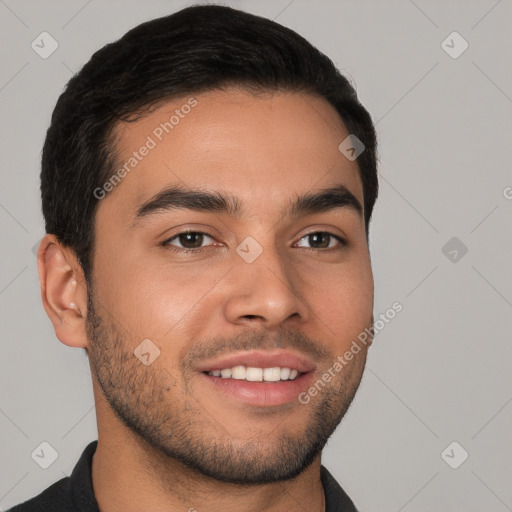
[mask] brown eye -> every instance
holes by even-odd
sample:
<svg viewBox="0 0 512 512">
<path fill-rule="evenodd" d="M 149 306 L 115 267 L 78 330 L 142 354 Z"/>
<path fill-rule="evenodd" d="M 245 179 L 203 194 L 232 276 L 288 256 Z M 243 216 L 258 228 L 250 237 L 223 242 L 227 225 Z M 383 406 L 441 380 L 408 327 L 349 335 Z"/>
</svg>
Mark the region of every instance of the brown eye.
<svg viewBox="0 0 512 512">
<path fill-rule="evenodd" d="M 199 249 L 204 247 L 203 243 L 209 239 L 210 241 L 213 240 L 211 236 L 201 232 L 184 232 L 178 234 L 164 242 L 164 245 L 174 246 L 175 247 L 185 249 Z M 175 241 L 175 243 L 171 242 Z"/>
<path fill-rule="evenodd" d="M 329 249 L 337 247 L 341 247 L 345 245 L 345 241 L 340 237 L 331 233 L 327 232 L 314 232 L 316 233 L 311 233 L 305 236 L 300 240 L 299 244 L 304 241 L 311 245 L 308 247 L 300 244 L 299 247 L 304 247 L 314 249 Z"/>
</svg>

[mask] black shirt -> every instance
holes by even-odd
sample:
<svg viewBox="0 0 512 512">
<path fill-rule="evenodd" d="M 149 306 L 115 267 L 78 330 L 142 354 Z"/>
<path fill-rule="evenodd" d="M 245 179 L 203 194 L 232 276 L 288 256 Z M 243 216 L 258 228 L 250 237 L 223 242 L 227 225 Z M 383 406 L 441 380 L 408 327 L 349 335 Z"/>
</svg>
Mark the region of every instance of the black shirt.
<svg viewBox="0 0 512 512">
<path fill-rule="evenodd" d="M 94 493 L 92 482 L 92 459 L 97 446 L 97 441 L 93 441 L 86 448 L 74 468 L 70 477 L 65 477 L 52 485 L 38 495 L 8 510 L 7 512 L 100 512 Z M 353 503 L 334 478 L 325 467 L 321 465 L 321 479 L 324 490 L 326 507 L 324 512 L 358 512 Z"/>
</svg>

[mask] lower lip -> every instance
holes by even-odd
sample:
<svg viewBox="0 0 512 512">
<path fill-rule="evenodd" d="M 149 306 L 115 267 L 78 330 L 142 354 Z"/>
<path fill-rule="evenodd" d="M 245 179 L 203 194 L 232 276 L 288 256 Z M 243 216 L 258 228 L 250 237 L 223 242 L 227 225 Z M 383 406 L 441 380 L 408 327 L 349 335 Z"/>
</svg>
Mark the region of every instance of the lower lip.
<svg viewBox="0 0 512 512">
<path fill-rule="evenodd" d="M 228 395 L 234 397 L 244 403 L 257 406 L 276 406 L 286 404 L 294 401 L 298 401 L 299 394 L 307 390 L 310 386 L 314 377 L 315 372 L 306 372 L 293 380 L 274 382 L 253 382 L 240 379 L 226 378 L 217 377 L 202 373 L 202 376 L 213 386 L 219 391 Z"/>
</svg>

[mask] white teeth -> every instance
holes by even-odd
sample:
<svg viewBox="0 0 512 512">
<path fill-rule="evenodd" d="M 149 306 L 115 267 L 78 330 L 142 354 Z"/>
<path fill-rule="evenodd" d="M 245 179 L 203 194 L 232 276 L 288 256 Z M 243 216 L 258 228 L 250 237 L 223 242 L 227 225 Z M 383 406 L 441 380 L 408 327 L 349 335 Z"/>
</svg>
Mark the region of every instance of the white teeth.
<svg viewBox="0 0 512 512">
<path fill-rule="evenodd" d="M 248 367 L 246 373 L 246 380 L 251 381 L 262 381 L 263 379 L 263 369 L 260 368 Z"/>
<path fill-rule="evenodd" d="M 266 381 L 279 381 L 281 377 L 281 369 L 278 367 L 274 367 L 272 368 L 265 368 L 263 371 L 263 379 Z"/>
<path fill-rule="evenodd" d="M 291 372 L 290 368 L 284 367 L 285 368 L 281 368 L 280 375 L 281 380 L 288 380 Z"/>
<path fill-rule="evenodd" d="M 246 379 L 246 370 L 245 366 L 236 366 L 231 369 L 231 378 L 236 379 Z"/>
<path fill-rule="evenodd" d="M 215 370 L 208 372 L 209 375 L 224 378 L 231 378 L 239 380 L 244 380 L 256 382 L 266 381 L 267 382 L 276 382 L 289 380 L 293 380 L 299 376 L 298 370 L 285 367 L 281 368 L 277 367 L 266 368 L 248 367 L 241 365 L 220 370 Z"/>
</svg>

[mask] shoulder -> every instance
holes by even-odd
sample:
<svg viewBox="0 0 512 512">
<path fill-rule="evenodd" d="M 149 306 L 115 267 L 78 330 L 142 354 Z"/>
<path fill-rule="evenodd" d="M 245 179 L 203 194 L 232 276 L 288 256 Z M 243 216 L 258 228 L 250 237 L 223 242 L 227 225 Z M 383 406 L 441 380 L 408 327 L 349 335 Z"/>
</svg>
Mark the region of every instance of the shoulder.
<svg viewBox="0 0 512 512">
<path fill-rule="evenodd" d="M 72 472 L 70 477 L 66 477 L 56 482 L 34 497 L 24 502 L 9 509 L 8 512 L 100 512 L 95 497 L 92 482 L 92 459 L 97 446 L 97 441 L 91 441 L 82 453 Z"/>
<path fill-rule="evenodd" d="M 71 512 L 75 509 L 72 498 L 71 481 L 68 476 L 56 482 L 36 496 L 24 502 L 9 509 L 7 512 Z"/>
</svg>

